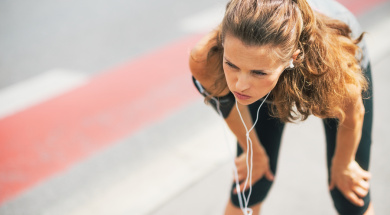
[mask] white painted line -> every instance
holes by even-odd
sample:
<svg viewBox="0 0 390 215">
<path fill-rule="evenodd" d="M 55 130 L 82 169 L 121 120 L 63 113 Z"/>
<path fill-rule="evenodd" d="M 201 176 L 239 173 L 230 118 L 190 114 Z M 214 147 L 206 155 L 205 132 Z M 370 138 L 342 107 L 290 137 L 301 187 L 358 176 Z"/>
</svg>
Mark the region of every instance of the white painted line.
<svg viewBox="0 0 390 215">
<path fill-rule="evenodd" d="M 209 124 L 199 131 L 195 131 L 192 135 L 184 140 L 178 140 L 181 144 L 174 144 L 176 147 L 157 152 L 150 151 L 150 153 L 139 160 L 139 168 L 130 170 L 127 176 L 123 177 L 121 181 L 99 192 L 99 195 L 92 195 L 86 203 L 72 211 L 68 211 L 68 214 L 75 215 L 90 215 L 119 214 L 149 214 L 163 204 L 168 200 L 173 198 L 214 169 L 229 161 L 230 158 L 222 129 L 222 121 L 216 117 L 215 123 Z M 228 137 L 232 152 L 235 153 L 236 143 L 232 133 L 230 131 Z"/>
<path fill-rule="evenodd" d="M 39 74 L 39 75 L 15 84 L 0 90 L 0 99 L 1 103 L 0 108 L 0 119 L 1 119 L 26 109 L 32 106 L 64 93 L 87 82 L 87 76 L 80 73 L 59 69 L 55 69 Z"/>
<path fill-rule="evenodd" d="M 219 25 L 223 18 L 225 10 L 225 5 L 216 5 L 216 6 L 189 17 L 181 21 L 179 24 L 180 29 L 185 32 L 193 33 L 202 32 L 206 32 L 211 30 L 217 26 Z"/>
</svg>

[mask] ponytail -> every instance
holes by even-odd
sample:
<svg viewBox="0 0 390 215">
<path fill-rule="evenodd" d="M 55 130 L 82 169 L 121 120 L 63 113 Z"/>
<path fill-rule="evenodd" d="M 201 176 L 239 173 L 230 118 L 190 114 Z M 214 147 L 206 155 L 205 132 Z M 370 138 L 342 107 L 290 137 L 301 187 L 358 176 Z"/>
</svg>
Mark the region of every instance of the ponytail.
<svg viewBox="0 0 390 215">
<path fill-rule="evenodd" d="M 360 48 L 356 45 L 363 39 L 363 34 L 354 40 L 350 37 L 351 31 L 348 25 L 338 20 L 333 19 L 317 12 L 313 11 L 306 0 L 294 0 L 293 4 L 295 3 L 301 14 L 303 25 L 298 42 L 297 46 L 300 52 L 296 60 L 293 71 L 284 72 L 280 77 L 273 94 L 275 104 L 272 108 L 273 115 L 286 122 L 297 120 L 305 120 L 309 115 L 313 114 L 321 118 L 337 118 L 343 121 L 345 117 L 344 107 L 346 103 L 350 98 L 349 88 L 351 85 L 363 90 L 367 89 L 367 82 L 363 75 L 359 64 L 361 59 L 356 59 L 356 56 L 362 56 Z"/>
</svg>

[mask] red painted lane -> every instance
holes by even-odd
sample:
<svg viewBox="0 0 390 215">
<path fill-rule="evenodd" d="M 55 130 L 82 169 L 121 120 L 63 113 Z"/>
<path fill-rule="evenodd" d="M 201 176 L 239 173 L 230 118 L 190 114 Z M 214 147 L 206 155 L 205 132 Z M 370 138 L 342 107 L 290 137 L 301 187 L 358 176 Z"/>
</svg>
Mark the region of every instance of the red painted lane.
<svg viewBox="0 0 390 215">
<path fill-rule="evenodd" d="M 200 35 L 194 35 L 119 67 L 109 71 L 93 79 L 90 83 L 73 91 L 14 115 L 0 121 L 0 204 L 53 175 L 65 170 L 73 164 L 127 136 L 151 122 L 158 120 L 199 96 L 191 86 L 187 64 L 188 51 L 200 37 Z M 355 14 L 359 14 L 386 0 L 339 0 Z"/>
<path fill-rule="evenodd" d="M 345 6 L 347 8 L 353 13 L 356 15 L 360 15 L 376 6 L 377 5 L 378 5 L 387 1 L 389 0 L 336 0 Z"/>
<path fill-rule="evenodd" d="M 190 74 L 188 67 L 188 53 L 191 47 L 200 39 L 200 35 L 195 35 L 105 73 L 95 78 L 88 84 L 61 96 L 4 119 L 0 121 L 0 204 L 28 188 L 56 173 L 63 171 L 74 163 L 109 145 L 122 138 L 127 136 L 151 122 L 157 120 L 199 97 L 191 83 Z"/>
</svg>

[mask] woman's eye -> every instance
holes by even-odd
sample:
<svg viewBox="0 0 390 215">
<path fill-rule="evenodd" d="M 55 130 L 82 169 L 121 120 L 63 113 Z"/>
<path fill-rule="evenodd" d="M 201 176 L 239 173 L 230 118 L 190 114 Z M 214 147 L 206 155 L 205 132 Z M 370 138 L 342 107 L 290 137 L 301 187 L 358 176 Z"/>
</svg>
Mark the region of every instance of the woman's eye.
<svg viewBox="0 0 390 215">
<path fill-rule="evenodd" d="M 266 73 L 258 71 L 253 71 L 253 74 L 261 76 L 264 75 L 266 75 Z"/>
<path fill-rule="evenodd" d="M 229 62 L 226 61 L 225 63 L 230 67 L 232 68 L 236 68 L 234 65 Z"/>
</svg>

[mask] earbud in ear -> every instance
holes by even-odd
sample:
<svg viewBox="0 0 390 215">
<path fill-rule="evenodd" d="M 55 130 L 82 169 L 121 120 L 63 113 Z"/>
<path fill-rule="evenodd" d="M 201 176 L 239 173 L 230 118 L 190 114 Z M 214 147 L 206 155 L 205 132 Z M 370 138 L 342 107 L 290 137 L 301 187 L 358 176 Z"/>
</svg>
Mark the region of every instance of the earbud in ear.
<svg viewBox="0 0 390 215">
<path fill-rule="evenodd" d="M 290 62 L 289 67 L 290 69 L 294 68 L 293 59 L 291 59 Z"/>
</svg>

